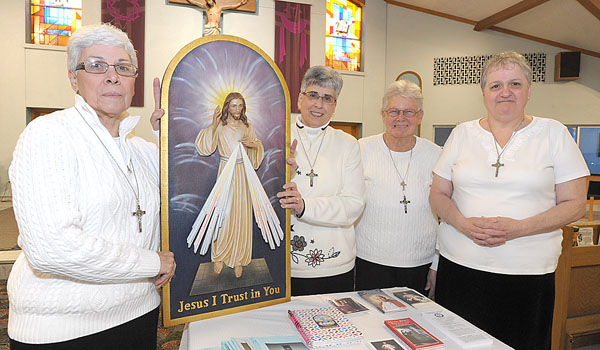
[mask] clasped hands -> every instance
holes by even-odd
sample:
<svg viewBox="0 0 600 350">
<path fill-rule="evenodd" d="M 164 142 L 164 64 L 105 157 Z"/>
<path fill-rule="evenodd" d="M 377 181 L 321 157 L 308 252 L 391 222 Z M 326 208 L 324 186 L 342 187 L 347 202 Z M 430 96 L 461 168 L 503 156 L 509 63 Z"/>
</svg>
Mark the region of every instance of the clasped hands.
<svg viewBox="0 0 600 350">
<path fill-rule="evenodd" d="M 463 218 L 459 223 L 457 229 L 472 239 L 474 243 L 481 246 L 494 247 L 502 245 L 506 243 L 506 241 L 520 237 L 524 231 L 522 221 L 504 217 L 471 217 L 469 218 Z"/>
</svg>

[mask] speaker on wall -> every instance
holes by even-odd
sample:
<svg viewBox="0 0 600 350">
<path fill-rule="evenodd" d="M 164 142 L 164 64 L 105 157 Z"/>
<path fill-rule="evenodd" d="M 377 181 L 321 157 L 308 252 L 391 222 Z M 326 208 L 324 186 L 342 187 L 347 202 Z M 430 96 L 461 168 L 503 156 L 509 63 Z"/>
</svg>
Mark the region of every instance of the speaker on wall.
<svg viewBox="0 0 600 350">
<path fill-rule="evenodd" d="M 555 57 L 555 81 L 559 81 L 574 80 L 580 78 L 580 66 L 581 52 L 559 52 Z"/>
</svg>

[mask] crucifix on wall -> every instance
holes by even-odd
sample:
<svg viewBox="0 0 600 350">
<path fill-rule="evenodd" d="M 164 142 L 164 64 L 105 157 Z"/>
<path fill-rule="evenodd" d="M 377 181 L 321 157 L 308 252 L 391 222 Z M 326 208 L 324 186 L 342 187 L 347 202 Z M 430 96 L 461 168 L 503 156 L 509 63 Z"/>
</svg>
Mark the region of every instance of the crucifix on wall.
<svg viewBox="0 0 600 350">
<path fill-rule="evenodd" d="M 206 21 L 203 32 L 204 36 L 222 34 L 221 23 L 221 19 L 223 11 L 232 10 L 236 10 L 246 12 L 256 12 L 256 0 L 169 0 L 169 3 L 174 3 L 192 5 L 202 8 L 206 11 Z"/>
</svg>

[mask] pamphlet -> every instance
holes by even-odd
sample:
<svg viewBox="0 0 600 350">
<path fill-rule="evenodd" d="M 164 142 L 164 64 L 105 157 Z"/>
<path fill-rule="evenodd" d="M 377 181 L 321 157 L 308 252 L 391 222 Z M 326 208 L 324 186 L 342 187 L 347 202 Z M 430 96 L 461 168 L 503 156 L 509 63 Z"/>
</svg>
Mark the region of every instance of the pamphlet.
<svg viewBox="0 0 600 350">
<path fill-rule="evenodd" d="M 423 318 L 429 322 L 463 348 L 470 348 L 489 345 L 493 344 L 493 339 L 484 332 L 463 319 L 447 310 L 434 311 L 436 312 L 423 313 Z"/>
<path fill-rule="evenodd" d="M 328 300 L 330 304 L 331 304 L 344 314 L 349 315 L 358 313 L 368 311 L 368 308 L 354 300 L 355 299 L 348 297 L 344 297 L 346 298 L 332 299 Z"/>
<path fill-rule="evenodd" d="M 397 312 L 406 310 L 406 305 L 388 295 L 380 289 L 374 289 L 372 290 L 362 291 L 358 291 L 357 294 L 363 298 L 383 313 Z"/>
<path fill-rule="evenodd" d="M 405 287 L 400 288 L 395 288 L 391 290 L 391 293 L 397 298 L 416 309 L 423 312 L 429 311 L 433 311 L 442 309 L 442 307 L 413 289 Z"/>
<path fill-rule="evenodd" d="M 579 229 L 577 239 L 577 246 L 589 246 L 594 245 L 593 240 L 593 227 L 579 227 Z"/>
<path fill-rule="evenodd" d="M 407 345 L 414 350 L 422 349 L 431 350 L 440 350 L 445 348 L 444 343 L 434 336 L 413 320 L 410 318 L 402 318 L 404 319 L 387 320 L 383 323 Z"/>
<path fill-rule="evenodd" d="M 273 337 L 259 337 L 251 338 L 251 346 L 252 350 L 309 350 L 299 336 L 275 336 Z"/>
</svg>

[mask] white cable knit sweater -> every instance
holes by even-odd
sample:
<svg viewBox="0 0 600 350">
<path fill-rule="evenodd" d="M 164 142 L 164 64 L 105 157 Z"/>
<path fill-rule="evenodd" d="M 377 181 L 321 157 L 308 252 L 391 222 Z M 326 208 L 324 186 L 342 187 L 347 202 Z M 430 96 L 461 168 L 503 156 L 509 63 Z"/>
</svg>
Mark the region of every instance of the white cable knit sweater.
<svg viewBox="0 0 600 350">
<path fill-rule="evenodd" d="M 15 263 L 8 281 L 8 292 L 10 304 L 8 334 L 12 339 L 27 343 L 47 343 L 64 341 L 99 332 L 134 319 L 159 306 L 160 299 L 152 278 L 159 273 L 160 260 L 156 252 L 159 245 L 159 195 L 158 160 L 156 146 L 130 134 L 140 117 L 128 117 L 121 122 L 119 131 L 126 158 L 131 160 L 139 186 L 141 208 L 147 212 L 142 219 L 142 233 L 138 233 L 138 219 L 131 214 L 136 208 L 135 197 L 124 176 L 82 117 L 91 125 L 135 187 L 136 179 L 128 170 L 122 153 L 93 110 L 77 94 L 75 107 L 38 118 L 29 124 L 18 140 L 9 172 L 12 185 L 14 209 L 20 232 L 19 244 L 23 251 Z"/>
<path fill-rule="evenodd" d="M 390 157 L 390 153 L 383 140 L 383 133 L 359 139 L 366 186 L 366 207 L 356 226 L 357 256 L 365 260 L 383 265 L 397 267 L 414 267 L 430 263 L 434 257 L 438 226 L 437 221 L 431 210 L 428 199 L 433 176 L 432 170 L 441 152 L 441 148 L 426 139 L 418 138 L 413 149 L 412 160 L 410 158 L 410 152 L 391 152 L 401 175 L 406 175 L 406 197 L 408 201 L 406 215 L 404 211 L 404 205 L 399 202 L 404 198 L 398 175 Z M 410 167 L 407 175 L 406 170 L 410 159 Z"/>
</svg>

